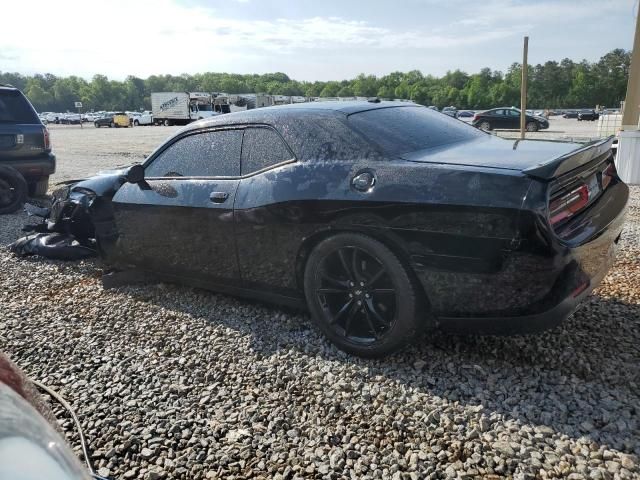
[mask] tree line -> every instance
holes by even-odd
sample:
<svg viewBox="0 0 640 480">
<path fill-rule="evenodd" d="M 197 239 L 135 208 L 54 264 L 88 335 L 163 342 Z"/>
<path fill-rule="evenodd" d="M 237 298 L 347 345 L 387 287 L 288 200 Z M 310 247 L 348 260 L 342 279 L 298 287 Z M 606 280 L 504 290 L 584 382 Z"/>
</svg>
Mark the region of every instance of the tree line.
<svg viewBox="0 0 640 480">
<path fill-rule="evenodd" d="M 145 79 L 129 75 L 124 81 L 110 80 L 105 75 L 96 75 L 89 81 L 76 76 L 60 77 L 48 73 L 28 76 L 0 71 L 0 82 L 14 85 L 25 93 L 38 111 L 74 111 L 74 102 L 82 101 L 84 110 L 131 110 L 150 109 L 150 92 L 173 91 L 195 91 L 237 93 L 260 93 L 316 97 L 355 96 L 409 99 L 424 105 L 434 105 L 440 108 L 451 105 L 464 109 L 482 109 L 498 106 L 518 105 L 520 98 L 521 64 L 514 62 L 505 73 L 487 68 L 471 75 L 459 70 L 450 71 L 441 77 L 426 75 L 417 70 L 406 72 L 394 72 L 380 77 L 362 74 L 351 80 L 310 82 L 293 80 L 283 73 L 253 74 L 206 73 L 174 75 L 153 75 Z M 602 106 L 617 107 L 625 96 L 631 52 L 616 48 L 602 57 L 596 62 L 581 61 L 577 63 L 569 59 L 528 66 L 528 107 L 533 108 L 573 108 Z"/>
</svg>

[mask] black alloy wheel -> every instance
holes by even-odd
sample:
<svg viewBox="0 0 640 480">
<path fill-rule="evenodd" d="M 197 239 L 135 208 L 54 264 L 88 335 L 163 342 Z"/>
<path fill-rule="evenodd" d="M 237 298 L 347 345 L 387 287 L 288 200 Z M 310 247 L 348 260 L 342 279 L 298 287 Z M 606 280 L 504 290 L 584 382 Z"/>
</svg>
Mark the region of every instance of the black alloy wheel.
<svg viewBox="0 0 640 480">
<path fill-rule="evenodd" d="M 364 235 L 345 233 L 323 240 L 310 255 L 305 271 L 305 293 L 314 321 L 333 343 L 347 352 L 367 357 L 379 357 L 397 350 L 415 338 L 420 326 L 417 313 L 418 304 L 416 290 L 404 267 L 394 254 L 380 242 Z"/>
</svg>

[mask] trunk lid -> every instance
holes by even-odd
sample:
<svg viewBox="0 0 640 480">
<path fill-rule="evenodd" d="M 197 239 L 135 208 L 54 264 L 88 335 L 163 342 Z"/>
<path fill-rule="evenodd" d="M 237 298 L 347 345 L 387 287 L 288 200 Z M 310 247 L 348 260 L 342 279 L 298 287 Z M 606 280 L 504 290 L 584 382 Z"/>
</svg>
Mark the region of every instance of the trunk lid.
<svg viewBox="0 0 640 480">
<path fill-rule="evenodd" d="M 532 177 L 548 180 L 580 167 L 601 156 L 608 155 L 611 149 L 612 138 L 605 139 L 587 144 L 542 140 L 514 140 L 504 139 L 494 136 L 483 138 L 405 153 L 401 155 L 403 159 L 416 162 L 492 168 L 522 172 Z"/>
</svg>

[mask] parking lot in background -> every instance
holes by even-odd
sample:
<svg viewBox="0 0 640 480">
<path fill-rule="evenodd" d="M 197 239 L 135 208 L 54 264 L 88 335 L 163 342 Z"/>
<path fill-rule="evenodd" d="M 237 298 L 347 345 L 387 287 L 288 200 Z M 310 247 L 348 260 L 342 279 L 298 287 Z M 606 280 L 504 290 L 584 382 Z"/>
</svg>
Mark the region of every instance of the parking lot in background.
<svg viewBox="0 0 640 480">
<path fill-rule="evenodd" d="M 61 125 L 52 124 L 48 125 L 51 134 L 53 150 L 57 157 L 57 171 L 52 179 L 52 183 L 89 176 L 100 171 L 143 161 L 153 150 L 182 127 L 146 126 L 127 128 L 96 128 L 91 124 L 85 124 L 82 128 L 78 125 Z M 549 139 L 571 141 L 585 141 L 598 138 L 598 122 L 580 122 L 575 119 L 567 119 L 559 117 L 549 117 L 550 129 L 537 132 L 527 132 L 526 139 Z M 519 138 L 519 131 L 495 131 L 497 135 L 509 138 Z"/>
</svg>

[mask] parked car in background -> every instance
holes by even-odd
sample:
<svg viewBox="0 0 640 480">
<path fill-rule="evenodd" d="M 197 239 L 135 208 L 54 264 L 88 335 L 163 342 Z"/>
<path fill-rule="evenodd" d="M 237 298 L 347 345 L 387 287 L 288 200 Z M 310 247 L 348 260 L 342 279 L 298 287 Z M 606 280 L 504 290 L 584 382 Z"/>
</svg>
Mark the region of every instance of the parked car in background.
<svg viewBox="0 0 640 480">
<path fill-rule="evenodd" d="M 66 114 L 62 114 L 60 118 L 58 123 L 65 124 L 75 124 L 79 125 L 82 121 L 82 117 L 81 114 L 75 113 L 64 113 Z"/>
<path fill-rule="evenodd" d="M 113 114 L 104 114 L 104 115 L 97 119 L 93 121 L 95 128 L 99 128 L 104 126 L 112 128 L 115 127 L 115 123 L 113 118 Z"/>
<path fill-rule="evenodd" d="M 0 165 L 12 167 L 25 177 L 30 195 L 41 196 L 47 193 L 49 182 L 49 176 L 55 172 L 56 166 L 56 157 L 52 154 L 49 132 L 40 120 L 36 112 L 26 97 L 16 88 L 9 85 L 0 84 Z M 0 196 L 8 201 L 4 196 Z M 4 200 L 0 199 L 0 203 Z"/>
<path fill-rule="evenodd" d="M 455 117 L 457 112 L 457 108 L 452 106 L 448 106 L 450 107 L 444 107 L 441 111 L 441 113 L 443 113 L 452 117 Z"/>
<path fill-rule="evenodd" d="M 45 115 L 47 122 L 56 124 L 59 123 L 59 119 L 61 116 L 61 114 L 53 112 L 47 112 Z"/>
<path fill-rule="evenodd" d="M 130 123 L 132 126 L 147 125 L 153 125 L 153 117 L 150 111 L 146 111 L 144 112 L 127 112 L 130 118 Z"/>
<path fill-rule="evenodd" d="M 576 110 L 566 110 L 562 116 L 567 119 L 576 118 L 577 120 L 578 116 L 578 111 Z"/>
<path fill-rule="evenodd" d="M 594 110 L 593 110 L 586 109 L 579 112 L 577 117 L 578 121 L 594 121 L 598 119 L 600 115 L 599 114 L 599 113 Z"/>
<path fill-rule="evenodd" d="M 318 102 L 257 109 L 201 120 L 178 131 L 141 164 L 81 181 L 60 191 L 59 216 L 48 220 L 69 231 L 98 219 L 97 244 L 107 264 L 145 269 L 162 279 L 309 309 L 313 321 L 336 346 L 350 353 L 370 357 L 386 355 L 421 337 L 420 332 L 429 327 L 471 332 L 523 333 L 548 328 L 562 322 L 600 282 L 611 265 L 623 225 L 629 190 L 618 176 L 611 155 L 611 138 L 586 144 L 537 140 L 510 140 L 491 135 L 422 106 L 400 102 Z"/>
<path fill-rule="evenodd" d="M 89 122 L 93 122 L 99 118 L 101 117 L 97 113 L 89 112 L 87 113 L 83 114 L 83 117 L 84 121 Z"/>
<path fill-rule="evenodd" d="M 127 128 L 131 126 L 130 123 L 130 119 L 126 112 L 116 112 L 113 116 L 113 120 L 115 128 Z"/>
<path fill-rule="evenodd" d="M 474 112 L 470 111 L 468 111 L 462 110 L 464 111 L 460 111 L 456 112 L 455 118 L 457 118 L 465 122 L 471 122 L 474 116 Z"/>
<path fill-rule="evenodd" d="M 520 110 L 514 107 L 506 107 L 502 108 L 497 108 L 474 114 L 472 125 L 483 130 L 488 131 L 496 129 L 520 129 Z M 525 127 L 527 131 L 532 132 L 549 128 L 549 121 L 543 117 L 540 117 L 526 114 Z"/>
</svg>

